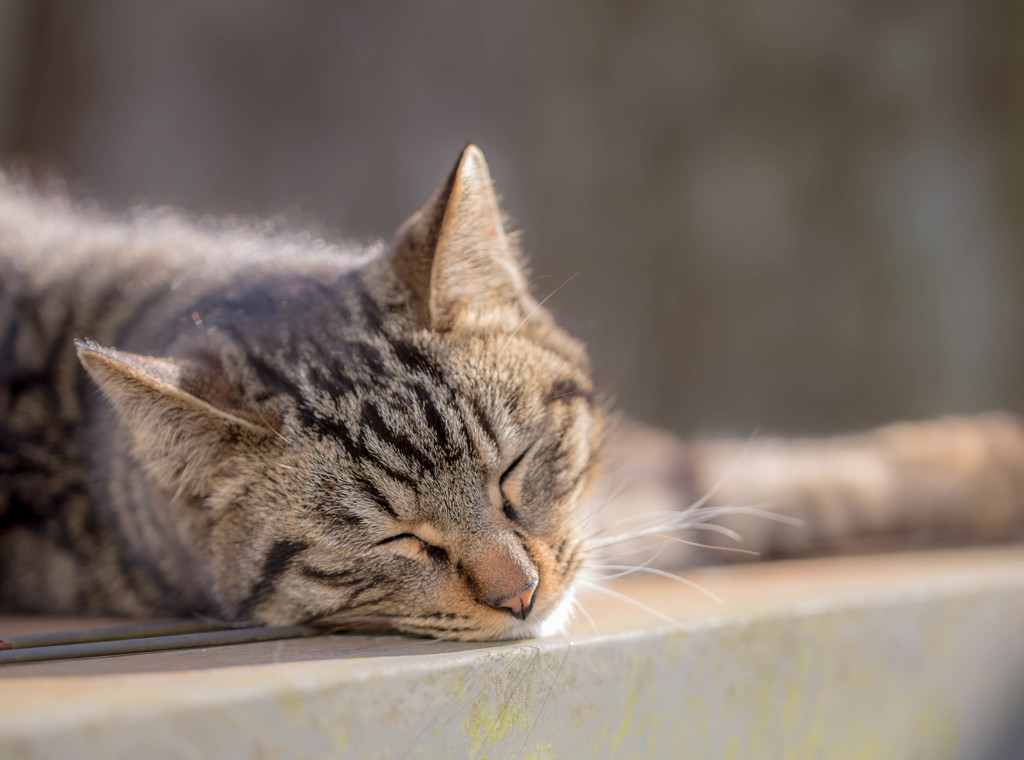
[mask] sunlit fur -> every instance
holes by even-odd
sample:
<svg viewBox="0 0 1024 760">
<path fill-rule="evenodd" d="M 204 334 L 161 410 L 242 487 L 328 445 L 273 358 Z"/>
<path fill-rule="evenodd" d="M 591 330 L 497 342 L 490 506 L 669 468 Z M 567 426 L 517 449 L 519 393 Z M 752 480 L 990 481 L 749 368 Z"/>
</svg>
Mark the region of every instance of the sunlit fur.
<svg viewBox="0 0 1024 760">
<path fill-rule="evenodd" d="M 596 471 L 603 426 L 585 352 L 526 291 L 520 256 L 505 236 L 482 155 L 470 147 L 437 197 L 389 245 L 350 253 L 319 241 L 239 228 L 194 225 L 170 214 L 113 220 L 7 184 L 0 193 L 0 345 L 8 362 L 2 376 L 4 489 L 0 496 L 0 601 L 6 609 L 149 615 L 201 613 L 218 619 L 276 624 L 324 620 L 348 627 L 463 639 L 535 636 L 555 612 L 561 625 L 579 560 L 581 503 Z M 496 604 L 532 579 L 538 584 L 526 619 Z"/>
</svg>

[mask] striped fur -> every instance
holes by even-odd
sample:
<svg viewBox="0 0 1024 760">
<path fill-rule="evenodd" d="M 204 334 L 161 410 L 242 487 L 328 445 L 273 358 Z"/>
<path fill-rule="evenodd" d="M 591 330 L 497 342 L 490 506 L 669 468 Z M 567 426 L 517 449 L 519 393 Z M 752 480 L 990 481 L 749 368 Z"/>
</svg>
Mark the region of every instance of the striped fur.
<svg viewBox="0 0 1024 760">
<path fill-rule="evenodd" d="M 323 620 L 354 630 L 385 630 L 455 639 L 523 638 L 556 629 L 567 617 L 575 581 L 596 537 L 613 531 L 622 501 L 588 515 L 604 449 L 605 423 L 585 352 L 529 294 L 519 254 L 507 239 L 482 154 L 470 145 L 435 198 L 403 227 L 390 245 L 355 251 L 254 226 L 190 222 L 172 214 L 142 213 L 118 219 L 0 179 L 0 607 L 5 610 L 136 615 L 202 614 L 221 619 L 276 624 Z M 677 442 L 627 434 L 612 458 L 670 487 L 669 508 L 685 507 L 734 456 L 727 447 L 681 447 Z M 986 524 L 991 534 L 1020 521 L 1021 436 L 1012 420 L 981 437 L 1008 441 L 986 476 L 1006 492 L 1003 511 Z M 847 444 L 830 442 L 812 449 L 819 458 L 777 490 L 786 500 L 802 482 L 818 494 L 800 503 L 833 505 L 839 476 L 814 478 Z M 902 496 L 872 502 L 862 487 L 854 501 L 882 532 L 900 522 Z M 819 526 L 850 510 L 845 502 L 812 518 Z M 882 458 L 891 446 L 867 442 L 861 451 Z M 940 470 L 951 453 L 937 450 L 925 458 Z M 642 453 L 653 439 L 663 465 Z M 798 444 L 779 443 L 772 450 L 783 457 Z"/>
<path fill-rule="evenodd" d="M 602 426 L 585 351 L 528 295 L 518 255 L 505 239 L 483 157 L 471 146 L 438 196 L 403 229 L 392 246 L 352 253 L 312 240 L 226 227 L 197 227 L 171 215 L 113 220 L 7 185 L 0 201 L 0 349 L 4 358 L 0 380 L 0 601 L 4 609 L 141 615 L 194 613 L 271 624 L 324 619 L 354 626 L 470 640 L 535 635 L 563 612 L 578 562 L 577 512 L 594 473 Z M 517 613 L 500 603 L 535 582 L 531 609 Z"/>
</svg>

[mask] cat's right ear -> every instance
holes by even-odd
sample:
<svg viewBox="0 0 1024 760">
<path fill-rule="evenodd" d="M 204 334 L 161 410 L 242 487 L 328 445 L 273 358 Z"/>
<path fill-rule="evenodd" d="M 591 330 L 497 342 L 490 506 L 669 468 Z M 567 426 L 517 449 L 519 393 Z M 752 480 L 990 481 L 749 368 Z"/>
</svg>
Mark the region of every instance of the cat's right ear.
<svg viewBox="0 0 1024 760">
<path fill-rule="evenodd" d="M 533 306 L 519 254 L 508 238 L 483 152 L 474 145 L 467 145 L 445 183 L 425 207 L 405 223 L 396 236 L 391 259 L 395 272 L 411 289 L 422 321 L 435 330 L 448 330 L 462 323 L 496 325 L 501 322 L 519 323 L 523 313 Z"/>
<path fill-rule="evenodd" d="M 165 489 L 204 495 L 211 480 L 225 467 L 231 456 L 240 452 L 246 447 L 257 447 L 269 441 L 272 433 L 269 429 L 211 404 L 192 392 L 195 382 L 194 369 L 174 360 L 143 356 L 104 347 L 92 341 L 77 340 L 75 346 L 79 359 L 132 433 L 134 453 L 157 483 Z"/>
</svg>

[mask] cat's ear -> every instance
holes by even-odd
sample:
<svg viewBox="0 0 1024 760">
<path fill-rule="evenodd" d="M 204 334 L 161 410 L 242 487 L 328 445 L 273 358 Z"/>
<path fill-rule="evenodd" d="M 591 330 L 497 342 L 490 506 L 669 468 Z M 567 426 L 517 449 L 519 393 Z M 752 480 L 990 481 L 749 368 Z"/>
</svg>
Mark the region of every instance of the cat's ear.
<svg viewBox="0 0 1024 760">
<path fill-rule="evenodd" d="M 403 225 L 397 235 L 392 258 L 397 273 L 413 290 L 425 319 L 432 328 L 444 331 L 469 318 L 479 321 L 517 314 L 529 298 L 526 280 L 518 252 L 508 239 L 483 153 L 474 145 L 467 145 L 445 183 L 426 206 Z"/>
<path fill-rule="evenodd" d="M 134 454 L 144 465 L 157 484 L 163 488 L 203 496 L 212 478 L 222 471 L 231 458 L 246 447 L 259 446 L 269 440 L 272 433 L 269 429 L 211 404 L 191 391 L 196 387 L 202 387 L 200 368 L 170 359 L 148 357 L 107 348 L 91 341 L 76 341 L 75 346 L 79 359 L 132 433 Z"/>
</svg>

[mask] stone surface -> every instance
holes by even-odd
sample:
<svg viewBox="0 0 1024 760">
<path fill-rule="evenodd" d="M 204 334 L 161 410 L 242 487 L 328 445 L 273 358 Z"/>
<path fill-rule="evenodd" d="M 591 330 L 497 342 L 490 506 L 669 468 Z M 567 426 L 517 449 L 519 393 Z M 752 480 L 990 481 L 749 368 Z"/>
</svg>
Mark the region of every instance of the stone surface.
<svg viewBox="0 0 1024 760">
<path fill-rule="evenodd" d="M 594 621 L 579 620 L 571 634 L 553 639 L 490 645 L 467 645 L 383 637 L 330 636 L 321 639 L 81 661 L 4 667 L 0 672 L 0 758 L 239 757 L 678 757 L 983 758 L 1010 744 L 1009 732 L 1024 707 L 1024 547 L 793 562 L 687 573 L 724 599 L 720 606 L 661 577 L 612 587 L 657 614 L 610 597 L 582 599 Z M 33 621 L 0 619 L 0 635 L 24 628 Z M 52 620 L 34 622 L 37 630 L 57 625 Z"/>
</svg>

